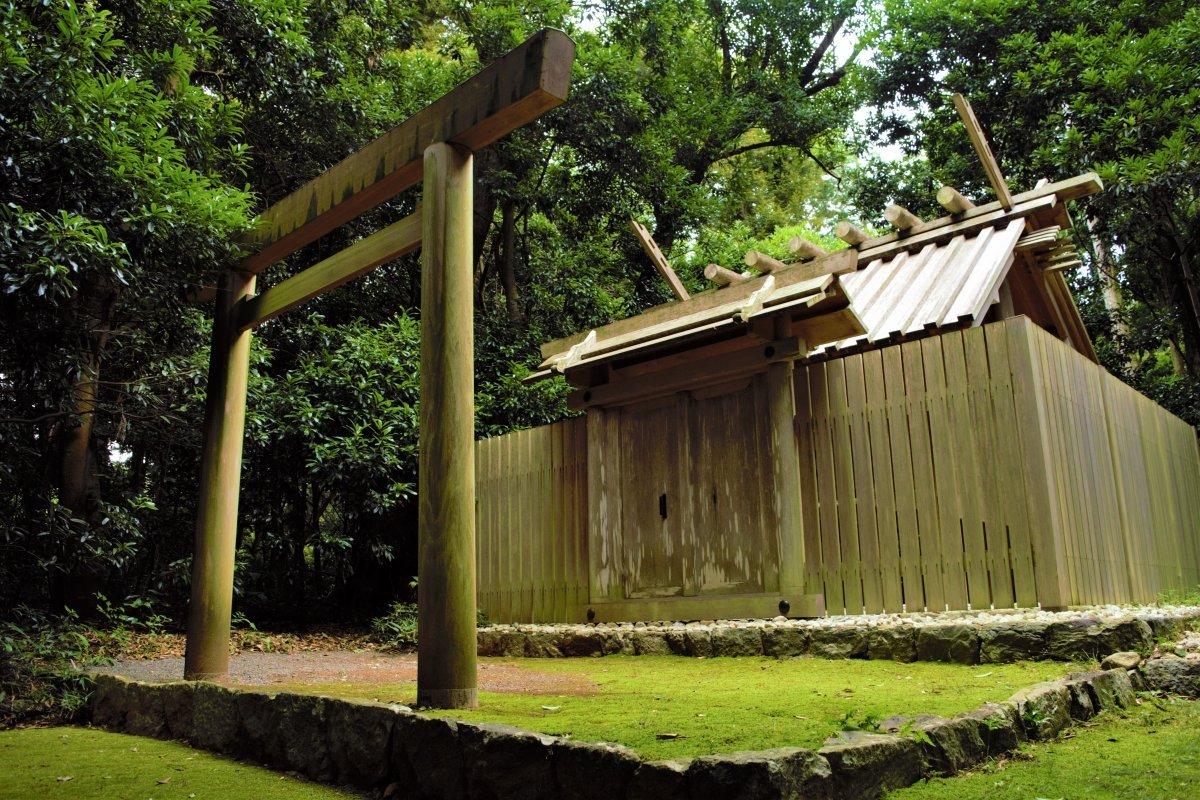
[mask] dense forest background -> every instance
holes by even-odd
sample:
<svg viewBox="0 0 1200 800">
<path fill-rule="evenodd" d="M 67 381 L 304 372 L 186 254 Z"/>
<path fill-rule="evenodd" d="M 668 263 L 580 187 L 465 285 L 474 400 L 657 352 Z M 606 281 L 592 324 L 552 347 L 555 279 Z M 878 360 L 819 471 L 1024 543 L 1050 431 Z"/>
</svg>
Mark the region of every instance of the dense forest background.
<svg viewBox="0 0 1200 800">
<path fill-rule="evenodd" d="M 1096 2 L 1092 0 L 703 0 L 570 3 L 565 0 L 126 0 L 86 2 L 14 0 L 0 9 L 0 610 L 75 608 L 85 614 L 124 605 L 177 620 L 188 591 L 210 308 L 185 303 L 185 294 L 240 257 L 235 241 L 260 211 L 546 25 L 565 29 L 579 45 L 570 102 L 477 158 L 476 399 L 480 437 L 565 417 L 561 387 L 520 384 L 543 341 L 635 312 L 670 297 L 625 227 L 631 214 L 646 222 L 689 286 L 698 289 L 705 262 L 735 264 L 750 246 L 777 254 L 798 231 L 825 241 L 842 216 L 876 226 L 888 201 L 937 216 L 934 192 L 944 182 L 984 201 L 990 192 L 948 97 L 960 90 L 972 101 L 1015 188 L 1096 169 L 1108 190 L 1075 208 L 1076 237 L 1089 252 L 1070 280 L 1106 367 L 1194 424 L 1200 424 L 1200 10 L 1190 2 Z M 262 625 L 362 619 L 411 592 L 415 564 L 416 420 L 420 282 L 416 257 L 407 257 L 263 327 L 254 339 L 238 557 L 236 609 Z M 413 209 L 407 195 L 305 249 L 269 272 L 268 282 L 306 266 Z"/>
</svg>

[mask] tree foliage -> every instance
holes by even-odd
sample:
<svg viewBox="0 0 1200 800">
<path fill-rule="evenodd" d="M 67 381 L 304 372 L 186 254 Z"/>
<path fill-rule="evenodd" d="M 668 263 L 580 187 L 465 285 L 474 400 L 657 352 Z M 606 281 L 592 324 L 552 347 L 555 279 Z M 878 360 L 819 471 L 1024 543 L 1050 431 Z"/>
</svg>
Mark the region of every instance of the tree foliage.
<svg viewBox="0 0 1200 800">
<path fill-rule="evenodd" d="M 961 91 L 971 99 L 1011 182 L 1019 188 L 1095 169 L 1107 185 L 1103 193 L 1087 200 L 1076 224 L 1076 238 L 1089 249 L 1091 271 L 1075 280 L 1087 322 L 1109 367 L 1195 422 L 1200 373 L 1200 159 L 1200 9 L 1187 2 L 1021 2 L 1001 0 L 986 2 L 932 2 L 885 2 L 886 20 L 876 35 L 878 54 L 873 94 L 883 110 L 876 129 L 884 139 L 904 145 L 913 157 L 900 165 L 868 165 L 858 186 L 860 200 L 878 203 L 883 185 L 906 173 L 915 209 L 927 206 L 939 181 L 981 196 L 990 193 L 949 100 L 949 92 Z M 1181 354 L 1186 376 L 1172 374 L 1169 352 Z M 1103 301 L 1105 287 L 1124 296 L 1124 302 Z"/>
<path fill-rule="evenodd" d="M 954 89 L 971 96 L 1016 186 L 1097 168 L 1111 187 L 1086 207 L 1125 299 L 1115 314 L 1103 301 L 1104 276 L 1079 278 L 1083 310 L 1110 364 L 1178 410 L 1197 409 L 1195 382 L 1174 376 L 1172 342 L 1195 374 L 1200 342 L 1189 286 L 1197 248 L 1197 12 L 1183 3 L 881 2 L 842 0 L 706 0 L 573 3 L 563 0 L 115 0 L 14 0 L 0 9 L 0 332 L 0 470 L 0 603 L 87 607 L 95 593 L 144 595 L 173 612 L 187 595 L 211 309 L 184 303 L 184 295 L 242 257 L 236 240 L 255 214 L 421 108 L 543 26 L 563 27 L 578 43 L 569 102 L 476 156 L 476 429 L 482 437 L 565 417 L 564 386 L 521 382 L 538 360 L 537 345 L 670 299 L 626 227 L 630 215 L 647 223 L 690 289 L 701 289 L 704 264 L 736 266 L 747 247 L 784 257 L 789 237 L 806 234 L 832 250 L 831 226 L 840 215 L 870 220 L 891 199 L 925 212 L 940 181 L 982 197 L 987 188 L 946 97 Z M 254 336 L 236 575 L 237 606 L 257 616 L 367 615 L 405 598 L 414 568 L 420 274 L 412 254 L 260 328 Z M 413 210 L 412 191 L 317 241 L 259 276 L 268 286 Z M 871 158 L 860 124 L 873 105 L 877 138 L 906 149 L 900 161 Z"/>
</svg>

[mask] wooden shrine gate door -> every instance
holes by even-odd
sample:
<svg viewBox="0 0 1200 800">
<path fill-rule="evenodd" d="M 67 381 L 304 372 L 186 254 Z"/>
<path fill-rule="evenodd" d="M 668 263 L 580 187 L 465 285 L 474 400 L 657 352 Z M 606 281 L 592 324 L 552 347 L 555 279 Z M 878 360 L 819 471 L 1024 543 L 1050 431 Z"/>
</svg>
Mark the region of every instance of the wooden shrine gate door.
<svg viewBox="0 0 1200 800">
<path fill-rule="evenodd" d="M 778 590 L 778 545 L 772 506 L 771 455 L 761 421 L 766 413 L 765 375 L 759 375 L 707 393 L 688 393 L 672 397 L 653 407 L 617 411 L 620 446 L 620 509 L 622 593 L 626 599 L 772 592 Z"/>
</svg>

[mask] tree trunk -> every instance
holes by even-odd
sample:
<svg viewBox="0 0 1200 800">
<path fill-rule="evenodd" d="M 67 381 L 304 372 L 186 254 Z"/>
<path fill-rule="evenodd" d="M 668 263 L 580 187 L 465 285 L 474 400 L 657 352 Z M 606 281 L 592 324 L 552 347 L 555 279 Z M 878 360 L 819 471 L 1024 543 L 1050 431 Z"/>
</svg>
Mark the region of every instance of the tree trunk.
<svg viewBox="0 0 1200 800">
<path fill-rule="evenodd" d="M 72 410 L 76 421 L 74 425 L 64 426 L 60 433 L 62 448 L 60 464 L 60 502 L 77 517 L 90 523 L 98 521 L 100 495 L 96 472 L 96 461 L 92 445 L 92 437 L 101 360 L 96 352 L 88 352 L 81 374 L 72 387 Z"/>
<path fill-rule="evenodd" d="M 1123 310 L 1124 301 L 1122 291 L 1117 279 L 1117 271 L 1112 256 L 1109 241 L 1098 229 L 1098 220 L 1094 217 L 1088 216 L 1087 223 L 1096 257 L 1096 268 L 1101 286 L 1104 305 L 1108 313 L 1113 330 L 1123 338 L 1128 337 L 1129 331 L 1128 326 L 1124 319 Z"/>
<path fill-rule="evenodd" d="M 519 324 L 523 321 L 523 314 L 520 302 L 515 272 L 516 250 L 516 203 L 509 199 L 502 206 L 501 247 L 499 270 L 504 292 L 508 317 L 511 322 Z"/>
<path fill-rule="evenodd" d="M 99 398 L 102 358 L 107 339 L 111 312 L 117 293 L 107 286 L 84 285 L 79 296 L 79 314 L 86 333 L 86 348 L 80 357 L 80 373 L 72 386 L 70 401 L 72 416 L 55 430 L 54 439 L 57 446 L 59 502 L 76 519 L 82 520 L 90 527 L 99 527 L 102 516 L 101 491 L 99 480 L 100 465 L 94 442 L 95 414 Z M 66 553 L 67 563 L 74 563 L 53 593 L 64 604 L 86 615 L 94 610 L 96 593 L 102 587 L 103 565 L 87 562 L 73 562 L 73 553 Z"/>
<path fill-rule="evenodd" d="M 1172 292 L 1183 338 L 1183 356 L 1191 377 L 1200 379 L 1200 291 L 1193 261 L 1193 256 L 1176 222 L 1172 200 L 1168 198 L 1160 202 L 1160 216 L 1163 222 L 1163 232 L 1169 245 L 1169 249 L 1174 251 L 1173 257 L 1168 260 L 1168 269 L 1171 274 Z"/>
</svg>

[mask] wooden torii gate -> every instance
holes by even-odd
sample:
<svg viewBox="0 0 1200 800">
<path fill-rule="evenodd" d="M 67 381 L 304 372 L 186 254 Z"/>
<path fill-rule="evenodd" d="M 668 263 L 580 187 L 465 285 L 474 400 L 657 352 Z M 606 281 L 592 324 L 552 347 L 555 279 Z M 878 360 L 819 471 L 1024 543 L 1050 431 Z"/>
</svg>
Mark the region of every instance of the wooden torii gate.
<svg viewBox="0 0 1200 800">
<path fill-rule="evenodd" d="M 227 677 L 237 517 L 251 332 L 256 326 L 418 247 L 422 248 L 418 562 L 420 582 L 418 658 L 418 703 L 439 708 L 476 705 L 476 615 L 473 357 L 473 154 L 564 102 L 568 93 L 575 45 L 563 32 L 546 28 L 430 105 L 263 212 L 246 242 L 254 253 L 219 278 L 213 327 L 184 677 L 191 680 Z M 284 257 L 423 180 L 422 205 L 416 212 L 256 295 L 256 275 Z"/>
</svg>

